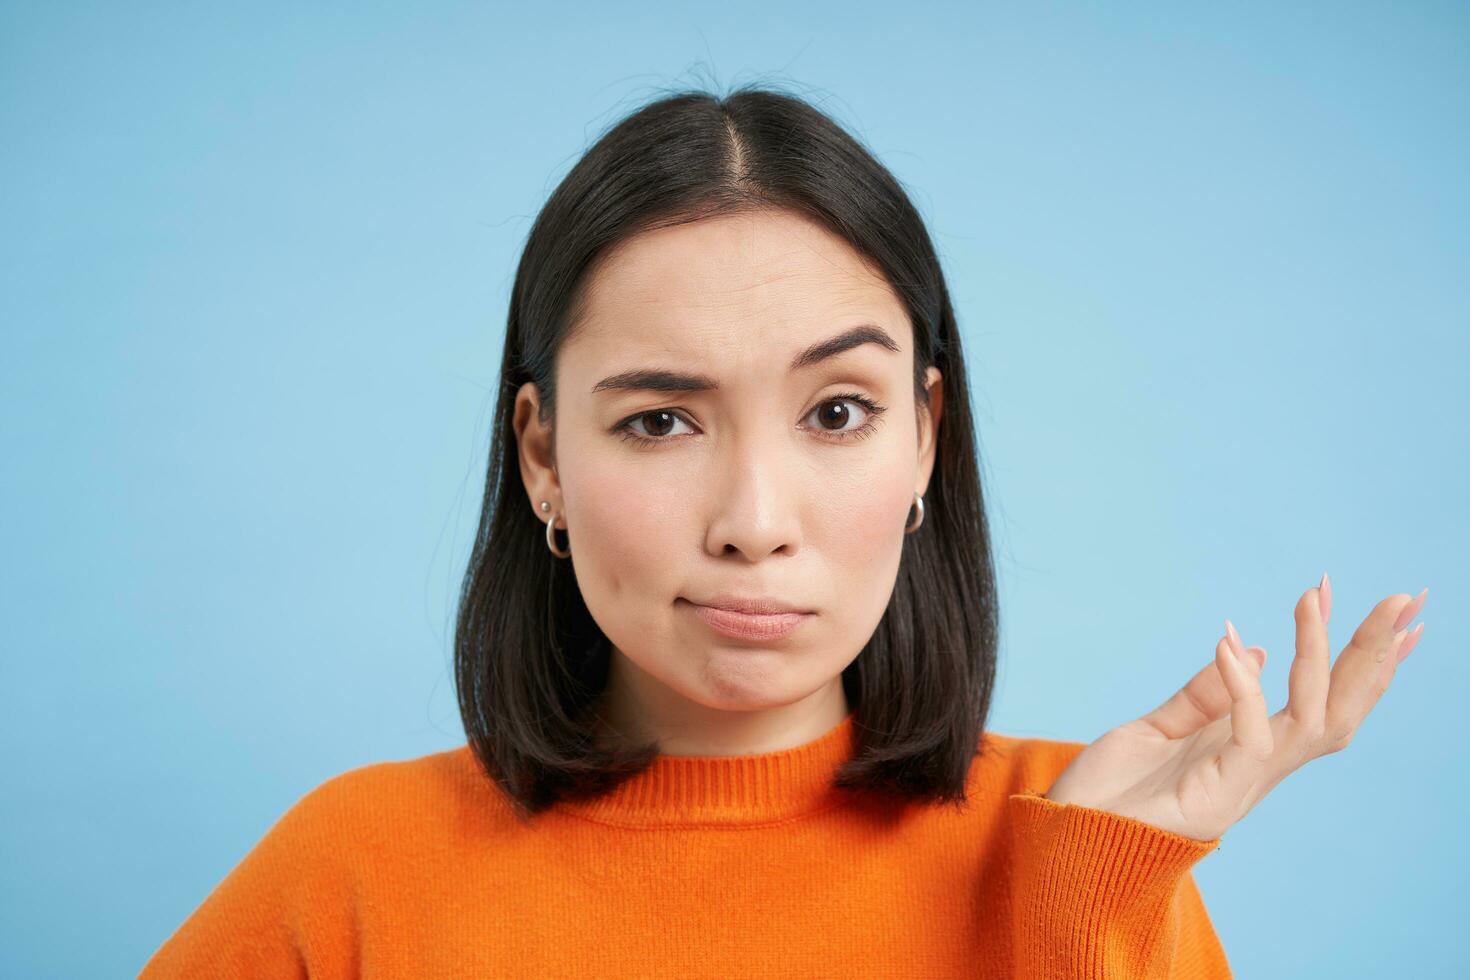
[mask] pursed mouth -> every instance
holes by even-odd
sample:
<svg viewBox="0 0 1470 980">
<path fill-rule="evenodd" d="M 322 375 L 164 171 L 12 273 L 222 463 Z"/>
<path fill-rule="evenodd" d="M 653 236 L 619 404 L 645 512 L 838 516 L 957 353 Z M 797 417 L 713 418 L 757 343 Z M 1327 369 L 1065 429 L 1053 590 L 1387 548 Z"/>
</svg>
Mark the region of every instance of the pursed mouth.
<svg viewBox="0 0 1470 980">
<path fill-rule="evenodd" d="M 684 600 L 686 604 L 706 625 L 716 632 L 733 638 L 756 641 L 769 641 L 781 639 L 789 635 L 810 619 L 814 618 L 815 613 L 796 611 L 788 611 L 773 613 L 745 613 L 712 606 L 708 606 Z"/>
<path fill-rule="evenodd" d="M 716 597 L 704 603 L 682 597 L 678 600 L 697 606 L 750 616 L 809 615 L 815 614 L 814 610 L 804 608 L 776 599 L 751 599 Z"/>
</svg>

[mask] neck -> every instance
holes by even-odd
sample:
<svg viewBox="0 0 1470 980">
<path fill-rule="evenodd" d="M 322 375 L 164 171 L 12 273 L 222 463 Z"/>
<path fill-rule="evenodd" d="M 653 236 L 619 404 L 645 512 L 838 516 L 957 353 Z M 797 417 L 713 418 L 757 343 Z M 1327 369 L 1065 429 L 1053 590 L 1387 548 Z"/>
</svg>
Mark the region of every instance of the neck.
<svg viewBox="0 0 1470 980">
<path fill-rule="evenodd" d="M 777 752 L 810 742 L 831 731 L 851 713 L 839 675 L 812 694 L 791 703 L 762 707 L 717 708 L 693 701 L 652 677 L 613 647 L 607 681 L 597 709 L 600 733 L 640 743 L 655 742 L 665 756 L 705 756 L 730 757 Z"/>
</svg>

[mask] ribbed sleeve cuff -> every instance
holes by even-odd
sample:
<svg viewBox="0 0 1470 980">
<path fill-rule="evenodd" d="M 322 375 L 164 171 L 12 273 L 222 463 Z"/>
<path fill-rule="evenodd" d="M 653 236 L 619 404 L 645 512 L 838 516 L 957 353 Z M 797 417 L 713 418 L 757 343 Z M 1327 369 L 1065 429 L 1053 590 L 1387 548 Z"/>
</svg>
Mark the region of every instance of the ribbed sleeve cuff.
<svg viewBox="0 0 1470 980">
<path fill-rule="evenodd" d="M 1202 840 L 1186 837 L 1132 818 L 1089 807 L 1060 803 L 1028 790 L 1008 797 L 1016 848 L 1014 923 L 1020 977 L 1165 977 L 1179 923 L 1175 899 L 1179 884 L 1194 864 L 1219 846 L 1219 839 Z"/>
</svg>

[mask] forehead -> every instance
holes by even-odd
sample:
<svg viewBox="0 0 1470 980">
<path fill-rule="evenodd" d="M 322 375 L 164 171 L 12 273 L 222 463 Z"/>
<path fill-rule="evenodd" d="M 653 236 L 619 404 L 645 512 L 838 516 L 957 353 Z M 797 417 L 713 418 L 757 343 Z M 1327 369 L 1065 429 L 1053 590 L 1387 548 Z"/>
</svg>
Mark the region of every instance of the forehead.
<svg viewBox="0 0 1470 980">
<path fill-rule="evenodd" d="M 785 353 L 823 338 L 858 319 L 880 324 L 903 346 L 909 343 L 906 309 L 877 266 L 859 254 L 849 243 L 813 220 L 789 211 L 758 211 L 722 216 L 650 231 L 625 240 L 603 258 L 590 276 L 575 340 L 567 343 L 594 357 L 615 350 L 673 351 L 693 355 L 706 348 Z"/>
</svg>

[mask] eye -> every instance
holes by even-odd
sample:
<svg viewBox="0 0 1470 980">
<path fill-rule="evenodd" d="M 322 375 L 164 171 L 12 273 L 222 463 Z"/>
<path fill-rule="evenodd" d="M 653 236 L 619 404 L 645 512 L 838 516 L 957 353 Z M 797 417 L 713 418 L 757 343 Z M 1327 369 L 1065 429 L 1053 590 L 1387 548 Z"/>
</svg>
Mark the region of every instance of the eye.
<svg viewBox="0 0 1470 980">
<path fill-rule="evenodd" d="M 810 426 L 822 439 L 831 442 L 839 442 L 851 439 L 864 439 L 873 434 L 885 407 L 858 392 L 846 392 L 825 399 L 807 415 L 808 419 L 817 417 L 816 425 Z M 638 413 L 620 422 L 613 430 L 622 438 L 640 448 L 681 441 L 677 437 L 687 434 L 675 431 L 678 425 L 692 426 L 679 414 L 667 408 Z M 843 403 L 855 403 L 863 410 L 857 413 Z"/>
<path fill-rule="evenodd" d="M 851 437 L 864 438 L 872 433 L 875 426 L 873 421 L 884 408 L 861 394 L 853 392 L 832 396 L 818 405 L 808 417 L 817 417 L 816 428 L 827 437 L 840 440 Z M 847 403 L 857 404 L 863 411 L 855 413 Z M 858 424 L 849 426 L 855 419 Z"/>
<path fill-rule="evenodd" d="M 670 431 L 675 423 L 685 422 L 679 415 L 667 410 L 654 410 L 631 417 L 623 423 L 628 433 L 641 439 L 658 441 L 676 434 Z M 654 420 L 651 426 L 651 431 L 639 431 L 632 426 L 646 420 Z"/>
</svg>

